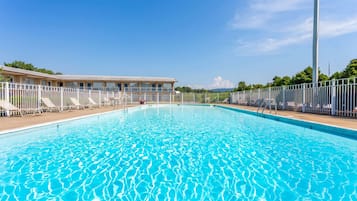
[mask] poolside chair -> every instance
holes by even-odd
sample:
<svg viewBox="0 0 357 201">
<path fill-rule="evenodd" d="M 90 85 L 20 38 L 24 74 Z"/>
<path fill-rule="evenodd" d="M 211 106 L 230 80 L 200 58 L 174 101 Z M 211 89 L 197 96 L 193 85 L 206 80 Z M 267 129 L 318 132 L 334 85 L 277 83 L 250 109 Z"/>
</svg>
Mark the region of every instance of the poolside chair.
<svg viewBox="0 0 357 201">
<path fill-rule="evenodd" d="M 84 105 L 80 104 L 78 100 L 76 98 L 70 97 L 70 101 L 71 101 L 73 105 L 77 107 L 77 109 L 83 109 L 86 107 Z"/>
<path fill-rule="evenodd" d="M 60 107 L 56 106 L 49 98 L 42 97 L 41 100 L 42 102 L 45 106 L 45 108 L 52 112 L 52 109 L 59 111 L 60 111 Z"/>
<path fill-rule="evenodd" d="M 19 112 L 19 113 L 22 117 L 23 115 L 20 109 L 15 106 L 9 102 L 4 100 L 0 100 L 0 108 L 2 108 L 6 111 L 11 111 L 9 112 L 14 111 Z"/>
<path fill-rule="evenodd" d="M 98 105 L 91 97 L 88 97 L 89 104 L 88 105 L 90 108 L 94 106 L 99 107 L 99 103 Z"/>
<path fill-rule="evenodd" d="M 110 105 L 110 101 L 107 97 L 103 97 L 102 104 L 105 105 Z"/>
</svg>

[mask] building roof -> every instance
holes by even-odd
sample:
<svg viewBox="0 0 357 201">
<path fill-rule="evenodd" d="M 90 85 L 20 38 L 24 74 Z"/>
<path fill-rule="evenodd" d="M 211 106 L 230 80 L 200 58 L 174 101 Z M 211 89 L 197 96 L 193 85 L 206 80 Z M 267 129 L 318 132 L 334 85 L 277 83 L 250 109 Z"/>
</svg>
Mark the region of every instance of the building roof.
<svg viewBox="0 0 357 201">
<path fill-rule="evenodd" d="M 0 66 L 0 69 L 2 69 L 2 71 L 9 72 L 16 75 L 27 75 L 31 77 L 49 78 L 53 79 L 57 79 L 56 76 L 57 75 L 53 75 L 39 72 L 26 70 L 18 68 L 9 67 L 5 66 Z"/>
<path fill-rule="evenodd" d="M 94 81 L 124 81 L 128 82 L 132 81 L 145 82 L 176 82 L 176 79 L 172 78 L 164 77 L 150 77 L 128 76 L 115 76 L 93 75 L 54 75 L 38 72 L 32 71 L 16 68 L 4 66 L 0 66 L 1 69 L 5 72 L 9 72 L 13 74 L 20 75 L 26 75 L 30 77 L 43 78 L 47 78 L 56 80 L 71 81 L 89 80 Z"/>
</svg>

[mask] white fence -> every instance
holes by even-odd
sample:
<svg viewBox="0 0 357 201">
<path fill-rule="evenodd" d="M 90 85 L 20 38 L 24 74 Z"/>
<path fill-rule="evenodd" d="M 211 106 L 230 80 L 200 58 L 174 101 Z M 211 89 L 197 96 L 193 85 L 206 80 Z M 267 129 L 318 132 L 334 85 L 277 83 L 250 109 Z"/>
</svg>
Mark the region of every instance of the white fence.
<svg viewBox="0 0 357 201">
<path fill-rule="evenodd" d="M 104 105 L 122 106 L 144 102 L 148 104 L 173 103 L 181 104 L 210 103 L 215 103 L 227 101 L 229 93 L 224 96 L 219 93 L 175 93 L 170 89 L 146 88 L 131 88 L 120 91 L 112 89 L 93 90 L 74 88 L 70 88 L 56 87 L 37 85 L 14 83 L 4 82 L 0 82 L 0 101 L 3 103 L 9 103 L 16 107 L 16 110 L 10 110 L 7 108 L 0 105 L 0 116 L 10 116 L 24 114 L 32 114 L 50 111 L 42 101 L 43 98 L 48 98 L 60 111 L 72 109 L 79 109 L 71 102 L 70 98 L 76 98 L 81 105 L 86 106 L 90 106 L 89 97 L 100 107 Z"/>
<path fill-rule="evenodd" d="M 270 107 L 274 107 L 277 106 L 277 109 L 284 110 L 291 110 L 310 113 L 325 114 L 337 116 L 352 117 L 357 118 L 357 93 L 356 89 L 357 83 L 357 78 L 352 79 L 344 79 L 321 82 L 314 86 L 312 83 L 308 83 L 297 85 L 293 85 L 278 87 L 272 87 L 260 89 L 235 92 L 231 94 L 231 103 L 258 107 L 264 100 L 271 103 Z"/>
</svg>

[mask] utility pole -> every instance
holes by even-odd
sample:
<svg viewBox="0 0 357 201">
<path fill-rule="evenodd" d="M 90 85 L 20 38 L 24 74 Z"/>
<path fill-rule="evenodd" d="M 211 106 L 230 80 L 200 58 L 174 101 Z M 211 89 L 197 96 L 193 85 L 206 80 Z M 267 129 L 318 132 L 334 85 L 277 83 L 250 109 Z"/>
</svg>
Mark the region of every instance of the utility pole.
<svg viewBox="0 0 357 201">
<path fill-rule="evenodd" d="M 319 39 L 318 40 L 319 22 L 319 0 L 314 0 L 314 12 L 313 31 L 313 76 L 312 81 L 313 79 L 313 83 L 315 86 L 318 82 L 318 76 L 319 78 L 318 71 L 318 51 L 319 47 L 318 43 Z"/>
</svg>

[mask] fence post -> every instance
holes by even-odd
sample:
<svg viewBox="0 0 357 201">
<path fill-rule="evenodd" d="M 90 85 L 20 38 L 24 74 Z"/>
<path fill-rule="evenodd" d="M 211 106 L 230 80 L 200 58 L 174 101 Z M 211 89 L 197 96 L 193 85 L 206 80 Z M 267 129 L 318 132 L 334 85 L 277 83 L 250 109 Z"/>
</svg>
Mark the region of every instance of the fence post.
<svg viewBox="0 0 357 201">
<path fill-rule="evenodd" d="M 262 89 L 258 88 L 258 99 L 260 99 L 261 95 L 261 90 Z"/>
<path fill-rule="evenodd" d="M 283 102 L 282 108 L 283 107 L 282 109 L 285 110 L 286 108 L 286 86 L 283 86 L 282 90 L 283 96 L 283 101 L 282 99 Z"/>
<path fill-rule="evenodd" d="M 63 111 L 64 103 L 64 96 L 63 98 L 64 94 L 64 90 L 62 86 L 60 89 L 60 107 L 61 111 Z"/>
<path fill-rule="evenodd" d="M 159 92 L 156 93 L 157 97 L 156 96 L 157 101 L 156 99 L 157 104 L 159 104 Z"/>
<path fill-rule="evenodd" d="M 331 115 L 336 115 L 336 86 L 335 79 L 334 79 L 330 82 L 332 82 L 331 95 Z"/>
<path fill-rule="evenodd" d="M 269 101 L 268 99 L 269 103 L 269 109 L 271 113 L 271 87 L 268 88 L 268 94 L 269 92 L 268 96 L 270 97 L 268 97 Z"/>
<path fill-rule="evenodd" d="M 306 97 L 305 91 L 306 93 L 305 88 L 305 84 L 306 83 L 302 84 L 302 112 L 305 112 L 306 107 L 305 109 L 306 105 L 306 99 L 305 95 Z"/>
<path fill-rule="evenodd" d="M 131 89 L 131 97 L 130 95 L 131 99 L 131 104 L 133 104 L 133 94 Z"/>
<path fill-rule="evenodd" d="M 237 100 L 237 104 L 239 104 L 240 100 L 239 102 L 240 98 L 240 92 L 238 90 L 237 94 L 237 98 L 236 96 Z"/>
<path fill-rule="evenodd" d="M 181 104 L 183 104 L 183 93 L 181 93 Z"/>
<path fill-rule="evenodd" d="M 172 99 L 171 95 L 172 95 L 170 90 L 169 96 L 170 106 L 171 104 L 171 100 L 172 102 L 171 97 Z"/>
<path fill-rule="evenodd" d="M 38 95 L 37 105 L 37 109 L 40 114 L 41 110 L 41 85 L 38 85 L 38 92 L 37 97 Z"/>
<path fill-rule="evenodd" d="M 10 93 L 9 86 L 9 82 L 5 82 L 5 100 L 6 102 L 10 102 Z M 10 111 L 9 110 L 5 110 L 6 116 L 10 116 Z"/>
<path fill-rule="evenodd" d="M 80 102 L 79 97 L 80 96 L 79 93 L 79 88 L 76 89 L 77 94 L 77 98 L 78 102 Z M 77 109 L 79 109 L 79 106 L 77 106 Z"/>
<path fill-rule="evenodd" d="M 101 98 L 101 90 L 99 90 L 99 92 L 98 97 L 99 95 L 98 99 L 100 100 L 98 100 L 99 102 L 98 104 L 100 108 L 102 103 Z"/>
</svg>

